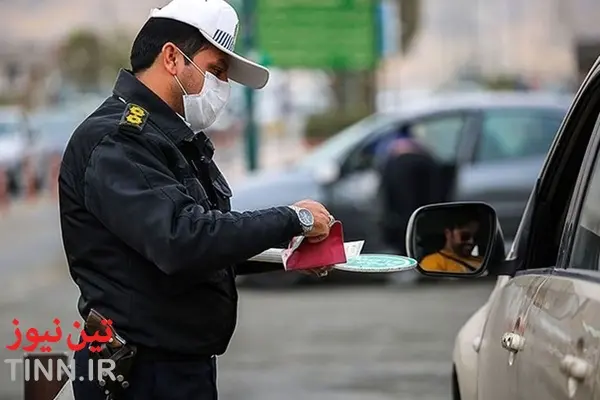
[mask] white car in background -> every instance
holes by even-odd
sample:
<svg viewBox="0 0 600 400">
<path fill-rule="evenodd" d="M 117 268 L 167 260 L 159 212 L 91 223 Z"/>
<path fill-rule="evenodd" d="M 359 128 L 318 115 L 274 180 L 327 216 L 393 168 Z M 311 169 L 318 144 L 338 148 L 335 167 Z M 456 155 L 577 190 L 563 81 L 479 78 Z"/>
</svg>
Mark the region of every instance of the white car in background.
<svg viewBox="0 0 600 400">
<path fill-rule="evenodd" d="M 77 127 L 93 110 L 83 107 L 57 107 L 38 110 L 30 116 L 30 125 L 32 132 L 32 141 L 28 153 L 31 155 L 37 187 L 39 189 L 43 189 L 50 186 L 49 180 L 54 178 L 61 159 L 72 134 Z"/>
<path fill-rule="evenodd" d="M 22 168 L 24 160 L 28 153 L 32 139 L 27 117 L 18 107 L 4 107 L 0 109 L 0 166 L 6 173 L 10 192 L 14 194 L 19 191 L 22 183 Z"/>
</svg>

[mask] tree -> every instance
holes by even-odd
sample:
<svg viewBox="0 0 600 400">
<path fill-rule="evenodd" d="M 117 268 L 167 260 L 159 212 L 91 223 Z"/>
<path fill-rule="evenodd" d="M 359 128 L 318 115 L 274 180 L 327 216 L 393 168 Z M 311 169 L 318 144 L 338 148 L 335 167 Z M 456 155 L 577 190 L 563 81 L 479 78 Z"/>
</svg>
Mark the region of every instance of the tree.
<svg viewBox="0 0 600 400">
<path fill-rule="evenodd" d="M 78 89 L 85 92 L 102 90 L 104 83 L 114 81 L 115 76 L 119 69 L 128 67 L 131 38 L 126 32 L 117 31 L 109 36 L 102 37 L 92 31 L 86 30 L 78 30 L 69 35 L 59 49 L 59 64 L 62 75 Z"/>
<path fill-rule="evenodd" d="M 87 91 L 95 91 L 99 89 L 101 85 L 102 69 L 102 58 L 103 48 L 101 40 L 97 34 L 88 30 L 78 30 L 69 35 L 59 50 L 59 66 L 65 78 L 71 81 L 80 89 Z"/>
<path fill-rule="evenodd" d="M 105 38 L 103 45 L 103 79 L 113 82 L 117 73 L 121 68 L 128 68 L 130 64 L 129 58 L 132 39 L 131 35 L 123 31 L 118 31 L 109 37 Z"/>
</svg>

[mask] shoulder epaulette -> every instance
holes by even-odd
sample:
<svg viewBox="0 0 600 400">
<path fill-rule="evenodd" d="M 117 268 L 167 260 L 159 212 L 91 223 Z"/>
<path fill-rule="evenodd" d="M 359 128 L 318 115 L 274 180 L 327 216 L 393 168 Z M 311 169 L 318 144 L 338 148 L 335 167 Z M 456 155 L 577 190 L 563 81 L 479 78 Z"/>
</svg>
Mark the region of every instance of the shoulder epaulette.
<svg viewBox="0 0 600 400">
<path fill-rule="evenodd" d="M 133 103 L 128 103 L 122 116 L 120 122 L 120 127 L 129 127 L 134 128 L 139 131 L 142 131 L 146 123 L 149 116 L 149 113 L 142 107 Z"/>
</svg>

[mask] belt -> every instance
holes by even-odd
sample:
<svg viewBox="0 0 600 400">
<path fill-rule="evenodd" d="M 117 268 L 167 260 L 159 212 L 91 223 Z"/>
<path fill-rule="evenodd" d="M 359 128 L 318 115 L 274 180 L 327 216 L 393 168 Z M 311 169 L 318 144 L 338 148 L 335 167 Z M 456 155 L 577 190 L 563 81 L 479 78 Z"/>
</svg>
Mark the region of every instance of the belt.
<svg viewBox="0 0 600 400">
<path fill-rule="evenodd" d="M 168 350 L 136 345 L 137 349 L 136 359 L 150 361 L 179 361 L 183 362 L 192 361 L 209 361 L 215 358 L 215 355 L 187 354 L 175 352 Z"/>
<path fill-rule="evenodd" d="M 188 354 L 175 352 L 168 350 L 137 345 L 133 344 L 137 349 L 136 359 L 140 359 L 148 361 L 180 361 L 184 362 L 189 361 L 207 361 L 217 357 L 214 355 Z M 82 338 L 80 336 L 79 343 L 82 343 Z M 86 346 L 86 352 L 88 347 Z"/>
</svg>

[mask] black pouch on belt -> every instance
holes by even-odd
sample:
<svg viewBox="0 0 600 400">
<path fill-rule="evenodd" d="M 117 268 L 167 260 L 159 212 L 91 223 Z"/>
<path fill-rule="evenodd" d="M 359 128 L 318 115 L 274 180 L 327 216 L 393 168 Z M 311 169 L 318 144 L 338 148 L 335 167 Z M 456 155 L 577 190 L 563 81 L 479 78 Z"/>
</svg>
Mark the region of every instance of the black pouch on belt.
<svg viewBox="0 0 600 400">
<path fill-rule="evenodd" d="M 118 400 L 130 385 L 129 377 L 137 351 L 136 346 L 126 342 L 123 338 L 119 336 L 115 329 L 112 325 L 112 321 L 106 318 L 96 311 L 93 308 L 88 315 L 85 325 L 86 334 L 92 339 L 89 346 L 89 356 L 94 362 L 95 371 L 99 376 L 95 376 L 96 383 L 103 389 L 107 400 Z M 102 373 L 100 374 L 100 366 L 102 366 Z"/>
</svg>

